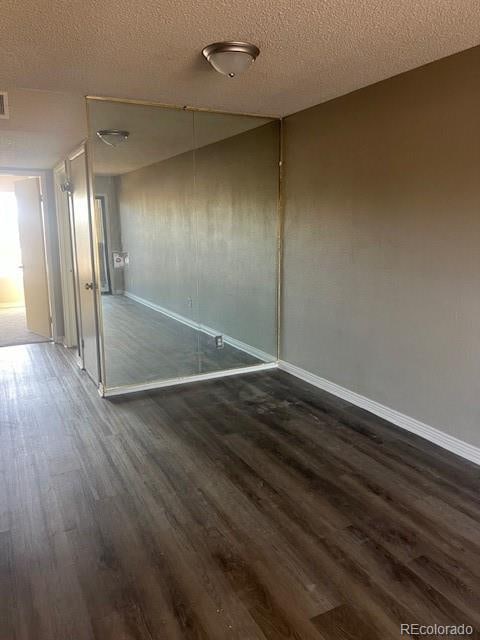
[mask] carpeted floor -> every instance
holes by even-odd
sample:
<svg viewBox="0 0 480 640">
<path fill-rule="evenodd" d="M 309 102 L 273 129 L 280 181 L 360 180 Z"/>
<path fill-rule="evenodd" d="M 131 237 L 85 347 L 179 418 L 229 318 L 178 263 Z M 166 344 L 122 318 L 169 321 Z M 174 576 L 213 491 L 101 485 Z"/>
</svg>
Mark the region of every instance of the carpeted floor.
<svg viewBox="0 0 480 640">
<path fill-rule="evenodd" d="M 48 342 L 49 339 L 28 330 L 26 326 L 25 307 L 10 307 L 8 308 L 0 308 L 0 347 L 24 344 L 40 342 Z"/>
</svg>

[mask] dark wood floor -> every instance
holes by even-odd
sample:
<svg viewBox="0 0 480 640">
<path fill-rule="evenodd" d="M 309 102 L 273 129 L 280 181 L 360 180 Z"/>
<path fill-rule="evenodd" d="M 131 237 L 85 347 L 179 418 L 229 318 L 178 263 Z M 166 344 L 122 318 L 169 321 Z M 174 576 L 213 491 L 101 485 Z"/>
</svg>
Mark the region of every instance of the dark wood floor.
<svg viewBox="0 0 480 640">
<path fill-rule="evenodd" d="M 261 639 L 387 640 L 400 637 L 400 623 L 469 624 L 480 627 L 480 468 L 279 372 L 262 373 L 104 401 L 85 376 L 73 368 L 67 351 L 50 344 L 0 349 L 0 640 Z"/>
</svg>

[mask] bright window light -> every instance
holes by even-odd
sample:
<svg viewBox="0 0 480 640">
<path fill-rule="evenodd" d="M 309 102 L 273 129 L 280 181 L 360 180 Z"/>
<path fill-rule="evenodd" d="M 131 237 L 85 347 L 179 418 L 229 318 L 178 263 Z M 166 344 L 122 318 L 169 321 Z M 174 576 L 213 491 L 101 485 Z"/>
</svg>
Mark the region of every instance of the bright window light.
<svg viewBox="0 0 480 640">
<path fill-rule="evenodd" d="M 17 204 L 14 192 L 0 192 L 0 277 L 5 278 L 10 278 L 15 281 L 19 278 L 20 272 L 19 268 L 22 263 L 18 226 Z"/>
</svg>

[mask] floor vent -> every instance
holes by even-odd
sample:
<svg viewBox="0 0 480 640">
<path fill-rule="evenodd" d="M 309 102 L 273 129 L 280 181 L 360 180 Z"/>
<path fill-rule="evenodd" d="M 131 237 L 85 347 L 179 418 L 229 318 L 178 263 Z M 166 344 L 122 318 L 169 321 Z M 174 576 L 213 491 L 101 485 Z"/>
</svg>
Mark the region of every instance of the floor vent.
<svg viewBox="0 0 480 640">
<path fill-rule="evenodd" d="M 0 92 L 0 118 L 4 119 L 8 119 L 9 117 L 8 100 L 8 96 L 7 92 Z"/>
</svg>

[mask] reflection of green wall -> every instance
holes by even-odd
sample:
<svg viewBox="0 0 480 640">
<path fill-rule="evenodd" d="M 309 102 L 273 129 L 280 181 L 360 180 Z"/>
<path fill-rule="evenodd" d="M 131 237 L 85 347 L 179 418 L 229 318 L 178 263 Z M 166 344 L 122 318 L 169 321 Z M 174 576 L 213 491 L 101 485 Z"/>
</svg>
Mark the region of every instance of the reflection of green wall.
<svg viewBox="0 0 480 640">
<path fill-rule="evenodd" d="M 193 313 L 187 299 L 195 296 L 196 288 L 194 277 L 196 265 L 193 206 L 193 153 L 186 153 L 119 177 L 117 190 L 121 222 L 123 250 L 129 252 L 130 264 L 125 270 L 125 289 L 133 294 L 186 316 Z"/>
<path fill-rule="evenodd" d="M 276 354 L 276 274 L 279 123 L 273 122 L 261 127 L 222 141 L 141 169 L 117 178 L 123 247 L 130 255 L 130 265 L 125 272 L 125 290 L 182 315 L 190 317 L 225 334 L 272 354 Z M 193 311 L 188 302 L 189 297 L 194 300 Z"/>
</svg>

